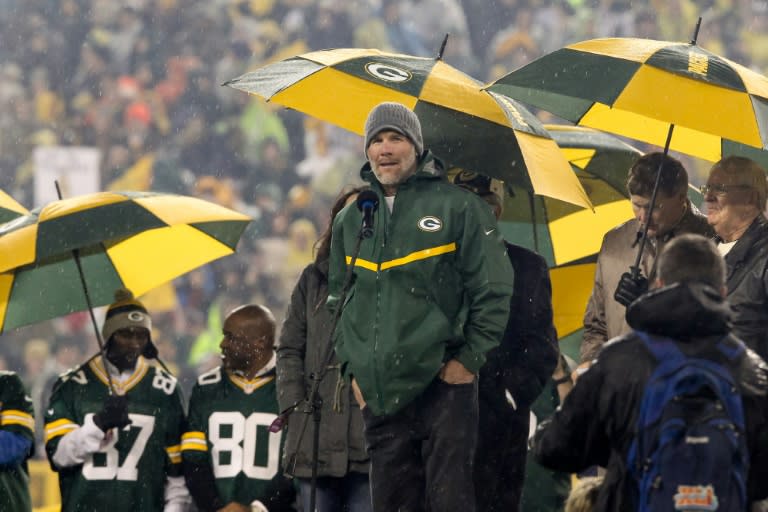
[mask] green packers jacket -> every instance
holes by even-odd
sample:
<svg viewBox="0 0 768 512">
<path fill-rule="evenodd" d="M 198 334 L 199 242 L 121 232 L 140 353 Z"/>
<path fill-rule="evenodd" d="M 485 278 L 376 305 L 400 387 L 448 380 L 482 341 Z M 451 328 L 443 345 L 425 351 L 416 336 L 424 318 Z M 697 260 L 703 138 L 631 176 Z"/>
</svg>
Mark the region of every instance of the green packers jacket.
<svg viewBox="0 0 768 512">
<path fill-rule="evenodd" d="M 399 186 L 391 214 L 385 202 L 383 192 L 367 162 L 360 174 L 379 196 L 379 207 L 375 215 L 373 236 L 362 241 L 359 254 L 353 266 L 354 282 L 346 297 L 336 333 L 336 352 L 346 374 L 354 376 L 373 415 L 388 415 L 396 412 L 414 400 L 436 376 L 445 361 L 455 358 L 476 374 L 485 361 L 485 353 L 498 344 L 506 325 L 513 288 L 513 272 L 492 212 L 484 201 L 470 192 L 447 182 L 440 161 L 425 151 L 416 173 Z M 337 307 L 360 230 L 362 215 L 353 203 L 337 216 L 333 228 L 329 276 L 329 307 Z"/>
</svg>

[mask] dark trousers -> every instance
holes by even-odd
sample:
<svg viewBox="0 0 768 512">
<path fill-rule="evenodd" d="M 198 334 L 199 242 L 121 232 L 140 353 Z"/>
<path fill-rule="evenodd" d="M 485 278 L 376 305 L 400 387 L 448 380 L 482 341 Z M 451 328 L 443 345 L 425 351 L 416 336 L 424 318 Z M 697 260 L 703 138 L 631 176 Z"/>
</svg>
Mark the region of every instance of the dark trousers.
<svg viewBox="0 0 768 512">
<path fill-rule="evenodd" d="M 371 492 L 374 512 L 475 512 L 475 500 L 473 470 L 478 424 L 477 383 L 450 385 L 436 378 L 417 399 L 395 414 L 387 416 L 373 416 L 367 407 L 363 411 L 367 447 L 371 462 Z"/>
<path fill-rule="evenodd" d="M 527 447 L 530 419 L 530 412 L 528 408 L 514 410 L 510 405 L 508 409 L 500 409 L 480 398 L 480 408 L 479 435 L 475 463 L 475 483 L 477 495 L 477 512 L 518 512 L 520 503 L 525 475 Z"/>
<path fill-rule="evenodd" d="M 343 477 L 319 477 L 317 481 L 315 507 L 315 512 L 371 512 L 371 502 L 369 480 L 368 474 L 351 472 Z M 310 512 L 311 479 L 299 478 L 300 490 L 304 512 Z"/>
</svg>

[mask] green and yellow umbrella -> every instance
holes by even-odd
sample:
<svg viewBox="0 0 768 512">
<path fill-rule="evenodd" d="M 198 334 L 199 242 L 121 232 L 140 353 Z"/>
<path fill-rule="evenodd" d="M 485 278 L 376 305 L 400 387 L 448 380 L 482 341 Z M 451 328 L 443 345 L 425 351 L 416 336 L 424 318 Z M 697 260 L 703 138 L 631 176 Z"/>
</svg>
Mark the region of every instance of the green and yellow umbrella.
<svg viewBox="0 0 768 512">
<path fill-rule="evenodd" d="M 768 78 L 732 61 L 714 54 L 692 43 L 672 42 L 632 38 L 608 38 L 585 41 L 570 45 L 533 61 L 490 84 L 487 89 L 550 112 L 566 120 L 663 147 L 671 125 L 675 127 L 669 149 L 711 161 L 717 161 L 723 156 L 737 154 L 755 159 L 765 165 L 768 161 L 768 155 L 762 151 L 768 148 Z"/>
<path fill-rule="evenodd" d="M 191 197 L 167 194 L 128 192 L 104 192 L 55 201 L 0 227 L 0 332 L 78 311 L 87 310 L 88 306 L 73 251 L 77 252 L 92 306 L 111 304 L 117 288 L 128 288 L 137 296 L 204 264 L 234 252 L 239 239 L 250 220 L 247 216 L 207 201 Z"/>
<path fill-rule="evenodd" d="M 641 154 L 639 150 L 611 135 L 587 128 L 555 125 L 546 125 L 547 130 L 558 144 L 564 156 L 572 166 L 572 173 L 579 180 L 594 206 L 594 211 L 585 210 L 552 198 L 512 192 L 506 199 L 500 225 L 501 232 L 507 240 L 535 251 L 544 257 L 551 268 L 581 261 L 594 256 L 599 251 L 603 236 L 607 231 L 632 217 L 632 209 L 627 197 L 625 182 L 628 169 Z"/>
<path fill-rule="evenodd" d="M 268 65 L 229 81 L 225 85 L 256 95 L 264 99 L 296 110 L 362 135 L 365 119 L 372 108 L 384 101 L 400 102 L 413 110 L 421 121 L 425 145 L 439 157 L 452 165 L 495 177 L 515 186 L 584 207 L 591 206 L 584 191 L 570 171 L 568 164 L 536 117 L 515 101 L 500 95 L 483 91 L 481 83 L 437 58 L 424 58 L 365 49 L 335 49 L 307 53 Z"/>
<path fill-rule="evenodd" d="M 4 191 L 0 190 L 0 224 L 7 222 L 20 216 L 28 214 L 28 210 L 16 201 Z"/>
<path fill-rule="evenodd" d="M 594 206 L 594 213 L 553 199 L 523 194 L 515 194 L 505 198 L 504 210 L 499 226 L 505 239 L 533 250 L 544 257 L 550 268 L 554 320 L 562 351 L 577 359 L 585 308 L 592 290 L 597 256 L 605 233 L 633 216 L 625 185 L 627 170 L 641 154 L 639 150 L 611 135 L 588 128 L 560 125 L 544 125 L 558 144 Z"/>
</svg>

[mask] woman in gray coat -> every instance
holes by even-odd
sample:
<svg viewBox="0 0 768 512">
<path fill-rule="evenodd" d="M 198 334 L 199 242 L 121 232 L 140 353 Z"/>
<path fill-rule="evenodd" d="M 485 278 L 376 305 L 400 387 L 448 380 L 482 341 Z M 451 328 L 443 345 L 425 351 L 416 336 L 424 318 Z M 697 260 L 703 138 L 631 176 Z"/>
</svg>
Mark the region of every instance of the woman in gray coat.
<svg viewBox="0 0 768 512">
<path fill-rule="evenodd" d="M 277 355 L 277 376 L 278 398 L 281 412 L 299 404 L 289 417 L 283 464 L 285 473 L 298 478 L 304 511 L 309 512 L 309 503 L 312 466 L 313 419 L 304 417 L 306 400 L 312 385 L 312 378 L 319 373 L 330 342 L 329 332 L 332 316 L 326 308 L 328 264 L 332 223 L 337 213 L 355 199 L 364 186 L 342 193 L 333 205 L 328 227 L 317 242 L 315 260 L 304 269 L 292 293 L 290 304 L 282 329 Z M 371 512 L 371 504 L 368 474 L 369 463 L 365 448 L 362 416 L 351 389 L 343 379 L 334 358 L 318 387 L 322 401 L 319 440 L 316 504 L 316 512 Z M 306 419 L 306 428 L 301 431 Z"/>
</svg>

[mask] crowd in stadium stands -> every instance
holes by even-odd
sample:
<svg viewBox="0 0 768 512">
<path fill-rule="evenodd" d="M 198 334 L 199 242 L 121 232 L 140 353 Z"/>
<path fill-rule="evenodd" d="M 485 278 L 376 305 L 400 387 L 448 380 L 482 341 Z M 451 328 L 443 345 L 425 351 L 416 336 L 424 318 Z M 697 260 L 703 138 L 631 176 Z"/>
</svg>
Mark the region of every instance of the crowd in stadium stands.
<svg viewBox="0 0 768 512">
<path fill-rule="evenodd" d="M 33 151 L 37 147 L 52 145 L 97 147 L 101 154 L 100 185 L 103 190 L 153 190 L 203 197 L 251 215 L 254 219 L 234 254 L 176 279 L 171 286 L 143 298 L 154 317 L 153 337 L 163 360 L 178 374 L 186 391 L 194 384 L 194 377 L 218 363 L 222 314 L 243 303 L 267 304 L 281 322 L 291 290 L 311 255 L 331 202 L 344 185 L 357 184 L 361 142 L 358 136 L 219 84 L 256 67 L 306 51 L 336 47 L 372 48 L 435 57 L 445 34 L 451 33 L 444 56 L 448 63 L 485 82 L 564 45 L 592 37 L 625 36 L 690 41 L 698 16 L 704 18 L 698 41 L 702 47 L 765 73 L 768 67 L 768 0 L 651 0 L 640 7 L 627 0 L 127 0 L 0 0 L 0 187 L 28 208 L 35 206 Z M 79 313 L 0 335 L 0 369 L 17 370 L 33 395 L 37 412 L 43 408 L 56 375 L 95 352 L 95 340 L 88 313 Z"/>
</svg>

